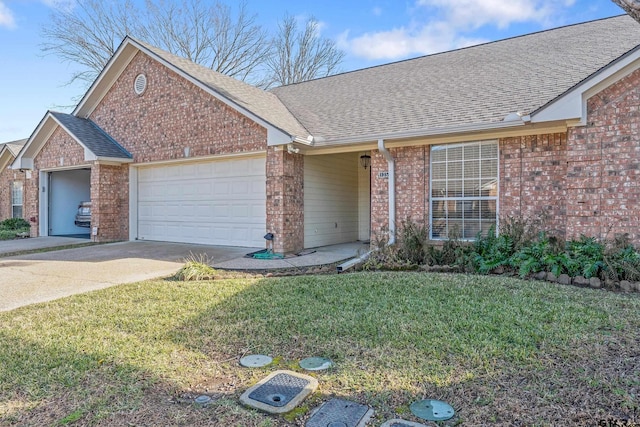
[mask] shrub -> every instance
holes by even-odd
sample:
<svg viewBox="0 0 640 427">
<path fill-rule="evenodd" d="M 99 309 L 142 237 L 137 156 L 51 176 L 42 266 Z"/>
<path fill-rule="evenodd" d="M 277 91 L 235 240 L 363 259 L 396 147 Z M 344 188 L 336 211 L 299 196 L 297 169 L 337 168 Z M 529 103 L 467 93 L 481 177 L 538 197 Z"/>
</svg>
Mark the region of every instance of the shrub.
<svg viewBox="0 0 640 427">
<path fill-rule="evenodd" d="M 10 218 L 4 220 L 0 222 L 0 229 L 9 230 L 18 230 L 29 229 L 31 224 L 22 218 Z"/>
<path fill-rule="evenodd" d="M 615 237 L 614 239 L 607 242 L 604 253 L 603 260 L 605 266 L 604 271 L 605 277 L 616 281 L 626 280 L 635 281 L 640 281 L 640 255 L 630 243 L 628 235 L 624 234 Z"/>
<path fill-rule="evenodd" d="M 574 240 L 567 242 L 566 252 L 568 258 L 566 267 L 570 276 L 582 275 L 587 278 L 594 277 L 598 277 L 605 267 L 604 258 L 604 244 L 593 237 L 589 237 L 582 235 L 578 240 Z"/>
<path fill-rule="evenodd" d="M 215 278 L 216 270 L 210 266 L 210 261 L 206 255 L 202 254 L 198 255 L 191 254 L 185 260 L 185 264 L 173 277 L 173 279 L 183 281 L 211 280 Z"/>
<path fill-rule="evenodd" d="M 401 222 L 398 232 L 398 257 L 411 264 L 416 265 L 422 265 L 425 261 L 428 247 L 430 246 L 429 241 L 429 227 L 423 223 L 418 223 L 408 218 Z"/>
<path fill-rule="evenodd" d="M 494 225 L 492 226 L 486 236 L 478 235 L 474 243 L 474 248 L 473 261 L 475 268 L 479 273 L 486 274 L 499 267 L 509 265 L 510 259 L 514 252 L 514 244 L 510 235 L 506 234 L 497 235 Z"/>
</svg>

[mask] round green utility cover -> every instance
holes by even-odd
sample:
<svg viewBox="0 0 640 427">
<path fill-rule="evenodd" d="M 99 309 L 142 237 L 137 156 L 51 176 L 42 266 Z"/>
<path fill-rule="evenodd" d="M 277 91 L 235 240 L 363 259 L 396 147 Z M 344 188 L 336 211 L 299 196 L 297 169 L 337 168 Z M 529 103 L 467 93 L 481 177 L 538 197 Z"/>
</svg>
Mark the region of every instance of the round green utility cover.
<svg viewBox="0 0 640 427">
<path fill-rule="evenodd" d="M 299 362 L 300 367 L 306 370 L 313 371 L 318 371 L 327 369 L 333 366 L 332 360 L 326 358 L 320 357 L 310 357 L 305 359 Z"/>
<path fill-rule="evenodd" d="M 212 400 L 210 396 L 204 395 L 200 395 L 195 399 L 195 403 L 201 405 L 206 405 L 210 403 L 211 403 Z"/>
<path fill-rule="evenodd" d="M 452 418 L 455 414 L 453 407 L 443 401 L 427 399 L 415 402 L 410 405 L 411 412 L 416 416 L 423 419 L 431 421 L 444 421 Z"/>
<path fill-rule="evenodd" d="M 270 356 L 262 355 L 248 355 L 240 359 L 240 365 L 245 367 L 254 368 L 263 367 L 270 364 L 274 360 Z"/>
</svg>

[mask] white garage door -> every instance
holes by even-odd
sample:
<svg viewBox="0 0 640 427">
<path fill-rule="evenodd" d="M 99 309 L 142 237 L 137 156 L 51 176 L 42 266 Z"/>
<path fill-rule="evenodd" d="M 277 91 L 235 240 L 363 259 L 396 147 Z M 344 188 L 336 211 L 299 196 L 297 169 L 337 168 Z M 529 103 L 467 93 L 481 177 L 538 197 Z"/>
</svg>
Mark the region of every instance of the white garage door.
<svg viewBox="0 0 640 427">
<path fill-rule="evenodd" d="M 148 240 L 251 247 L 263 247 L 266 225 L 266 190 L 265 157 L 177 164 L 154 167 L 143 167 L 138 169 L 138 238 Z"/>
</svg>

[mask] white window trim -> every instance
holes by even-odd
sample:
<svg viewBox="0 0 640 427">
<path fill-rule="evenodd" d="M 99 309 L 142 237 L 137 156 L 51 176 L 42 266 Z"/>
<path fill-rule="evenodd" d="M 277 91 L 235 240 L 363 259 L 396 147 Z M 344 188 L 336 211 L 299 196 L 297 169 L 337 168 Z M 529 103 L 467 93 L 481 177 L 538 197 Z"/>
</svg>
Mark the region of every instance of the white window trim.
<svg viewBox="0 0 640 427">
<path fill-rule="evenodd" d="M 24 183 L 21 181 L 13 181 L 11 184 L 11 212 L 12 218 L 16 218 L 15 213 L 15 207 L 20 206 L 22 215 L 18 217 L 22 218 L 24 215 L 24 209 L 23 211 L 24 203 Z M 15 192 L 14 188 L 16 184 L 20 184 L 20 197 L 19 204 L 16 203 Z"/>
<path fill-rule="evenodd" d="M 448 237 L 433 237 L 433 204 L 434 200 L 459 201 L 471 201 L 494 200 L 496 204 L 496 231 L 499 227 L 500 207 L 500 173 L 501 169 L 500 162 L 500 147 L 499 140 L 483 140 L 479 141 L 473 141 L 462 143 L 448 144 L 432 145 L 429 154 L 429 191 L 428 195 L 429 199 L 429 239 L 439 241 L 448 240 Z M 496 195 L 487 197 L 450 197 L 436 198 L 432 197 L 432 171 L 433 151 L 448 148 L 455 148 L 459 147 L 485 144 L 488 143 L 495 143 L 497 147 L 497 165 L 496 178 L 497 182 Z M 460 240 L 465 241 L 474 241 L 476 238 L 465 238 L 461 237 Z"/>
</svg>

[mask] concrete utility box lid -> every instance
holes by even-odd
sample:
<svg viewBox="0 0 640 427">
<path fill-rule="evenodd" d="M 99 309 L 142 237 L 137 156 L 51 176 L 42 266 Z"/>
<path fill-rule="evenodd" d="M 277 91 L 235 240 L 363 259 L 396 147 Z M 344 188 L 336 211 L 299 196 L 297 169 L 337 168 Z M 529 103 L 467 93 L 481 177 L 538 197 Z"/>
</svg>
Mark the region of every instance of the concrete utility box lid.
<svg viewBox="0 0 640 427">
<path fill-rule="evenodd" d="M 437 400 L 428 399 L 415 402 L 410 405 L 411 412 L 417 417 L 431 421 L 443 421 L 451 419 L 455 415 L 455 411 L 448 403 Z"/>
<path fill-rule="evenodd" d="M 314 378 L 310 376 L 291 371 L 281 370 L 272 373 L 243 393 L 240 398 L 241 403 L 254 408 L 273 414 L 281 414 L 291 411 L 318 388 L 318 381 Z"/>
<path fill-rule="evenodd" d="M 299 366 L 304 369 L 310 371 L 316 371 L 325 370 L 330 368 L 334 365 L 331 360 L 323 357 L 311 357 L 304 359 L 299 362 Z"/>
<path fill-rule="evenodd" d="M 304 427 L 364 427 L 369 420 L 373 416 L 374 410 L 368 406 L 360 404 L 356 402 L 334 398 L 324 403 L 314 411 Z"/>
<path fill-rule="evenodd" d="M 239 362 L 241 366 L 245 367 L 254 368 L 263 367 L 268 365 L 274 360 L 270 356 L 254 354 L 255 355 L 248 355 L 241 358 Z"/>
</svg>

